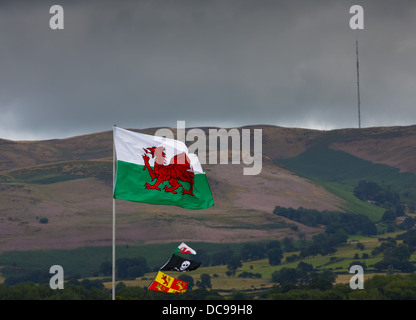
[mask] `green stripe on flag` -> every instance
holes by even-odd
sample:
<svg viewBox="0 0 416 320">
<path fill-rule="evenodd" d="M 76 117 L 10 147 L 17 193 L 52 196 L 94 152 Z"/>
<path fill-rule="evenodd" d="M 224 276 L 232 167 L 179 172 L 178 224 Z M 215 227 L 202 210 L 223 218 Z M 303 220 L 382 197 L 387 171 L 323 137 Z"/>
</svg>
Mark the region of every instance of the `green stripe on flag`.
<svg viewBox="0 0 416 320">
<path fill-rule="evenodd" d="M 205 174 L 195 174 L 194 181 L 193 192 L 194 196 L 186 194 L 183 196 L 181 187 L 175 190 L 176 194 L 164 190 L 165 185 L 170 186 L 168 181 L 162 182 L 158 187 L 162 190 L 146 189 L 144 185 L 147 182 L 152 185 L 155 183 L 156 179 L 152 181 L 149 172 L 143 165 L 139 165 L 128 162 L 118 160 L 117 165 L 116 180 L 113 197 L 119 199 L 130 201 L 140 202 L 153 204 L 174 205 L 189 209 L 203 209 L 213 206 L 214 204 L 210 188 Z M 186 189 L 189 189 L 189 183 L 181 181 L 178 182 Z"/>
</svg>

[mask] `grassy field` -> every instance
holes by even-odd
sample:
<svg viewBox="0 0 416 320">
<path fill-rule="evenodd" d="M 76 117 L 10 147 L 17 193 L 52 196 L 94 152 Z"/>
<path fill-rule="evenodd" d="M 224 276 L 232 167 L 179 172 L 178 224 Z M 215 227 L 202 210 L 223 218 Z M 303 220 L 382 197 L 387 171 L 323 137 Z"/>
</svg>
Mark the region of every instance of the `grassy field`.
<svg viewBox="0 0 416 320">
<path fill-rule="evenodd" d="M 393 186 L 400 193 L 406 192 L 407 188 L 414 188 L 416 176 L 412 173 L 400 172 L 399 168 L 395 168 L 382 164 L 378 164 L 358 158 L 352 155 L 342 151 L 330 149 L 326 147 L 313 147 L 296 157 L 287 159 L 282 159 L 278 161 L 296 172 L 305 176 L 318 179 L 322 181 L 329 181 L 341 183 L 351 186 L 355 186 L 359 181 L 364 179 Z"/>
<path fill-rule="evenodd" d="M 345 204 L 342 205 L 341 209 L 350 212 L 366 215 L 370 219 L 375 222 L 380 220 L 385 211 L 385 209 L 366 202 L 360 200 L 353 195 L 352 187 L 351 187 L 334 182 L 321 182 L 320 184 L 324 186 L 327 190 L 341 198 L 345 200 Z"/>
<path fill-rule="evenodd" d="M 382 164 L 378 164 L 358 158 L 342 151 L 330 149 L 326 147 L 311 148 L 298 156 L 293 158 L 279 160 L 278 162 L 284 164 L 284 166 L 306 177 L 322 181 L 335 182 L 341 183 L 350 186 L 355 186 L 361 180 L 367 180 L 390 185 L 398 192 L 402 194 L 407 192 L 411 189 L 415 188 L 416 175 L 408 172 L 400 172 L 399 168 L 395 168 Z"/>
<path fill-rule="evenodd" d="M 273 272 L 277 271 L 285 267 L 290 268 L 295 268 L 302 261 L 312 265 L 318 271 L 329 269 L 333 271 L 337 274 L 336 283 L 348 283 L 352 275 L 348 271 L 352 262 L 359 261 L 363 263 L 368 267 L 365 270 L 365 280 L 377 274 L 372 266 L 383 258 L 380 256 L 372 257 L 371 252 L 374 248 L 381 245 L 377 237 L 354 236 L 350 236 L 348 243 L 343 246 L 338 248 L 337 252 L 331 255 L 311 257 L 293 262 L 287 263 L 285 259 L 286 257 L 299 252 L 285 253 L 281 265 L 273 266 L 269 264 L 268 259 L 264 259 L 253 261 L 243 262 L 243 266 L 237 270 L 236 276 L 232 277 L 226 275 L 227 270 L 226 266 L 215 266 L 203 267 L 186 274 L 193 277 L 195 282 L 199 279 L 201 274 L 209 274 L 211 277 L 212 289 L 230 292 L 233 290 L 242 290 L 249 291 L 254 289 L 259 290 L 273 286 L 271 279 Z M 121 281 L 128 286 L 135 286 L 146 287 L 150 285 L 157 272 L 150 272 L 140 278 L 133 280 Z M 254 273 L 260 273 L 262 278 L 238 278 L 237 276 L 244 271 Z M 354 257 L 357 252 L 360 258 L 365 252 L 370 257 L 367 259 L 355 259 Z M 384 237 L 395 237 L 399 232 L 382 235 Z M 174 272 L 167 272 L 170 276 L 177 277 L 181 274 Z M 361 251 L 357 248 L 357 243 L 363 244 L 365 249 Z M 416 261 L 416 253 L 411 258 L 412 261 Z M 111 282 L 107 282 L 106 287 L 111 288 Z"/>
<path fill-rule="evenodd" d="M 281 264 L 277 266 L 270 266 L 268 259 L 243 262 L 242 267 L 237 270 L 236 276 L 226 276 L 227 269 L 225 265 L 217 266 L 203 266 L 186 274 L 193 277 L 195 284 L 202 274 L 209 274 L 211 278 L 212 290 L 218 290 L 224 294 L 230 293 L 234 290 L 241 290 L 246 291 L 267 289 L 275 284 L 271 282 L 273 272 L 280 270 L 285 267 L 294 269 L 302 261 L 312 265 L 318 271 L 329 269 L 337 274 L 336 283 L 348 283 L 352 275 L 347 272 L 352 262 L 357 261 L 365 263 L 365 280 L 376 274 L 372 265 L 381 260 L 382 256 L 372 257 L 371 251 L 380 244 L 378 237 L 350 236 L 347 244 L 338 248 L 333 255 L 310 257 L 290 263 L 286 262 L 286 257 L 300 252 L 285 253 Z M 111 260 L 111 247 L 87 247 L 74 250 L 55 250 L 43 251 L 11 252 L 0 255 L 0 265 L 15 265 L 37 269 L 48 269 L 51 265 L 58 264 L 63 265 L 66 276 L 78 273 L 84 278 L 95 279 L 92 275 L 97 270 L 102 262 Z M 166 262 L 177 243 L 169 243 L 130 247 L 126 246 L 117 247 L 117 257 L 130 257 L 145 256 L 149 266 L 154 270 L 135 280 L 121 280 L 128 286 L 148 287 L 156 275 L 158 268 Z M 189 243 L 196 251 L 204 249 L 211 253 L 224 249 L 225 245 L 208 243 Z M 262 278 L 242 278 L 236 277 L 243 272 L 260 273 Z M 226 244 L 233 250 L 235 254 L 239 254 L 244 244 Z M 107 277 L 98 279 L 104 279 L 106 288 L 111 288 L 111 279 Z M 396 236 L 399 232 L 382 235 L 384 238 Z M 165 272 L 174 277 L 178 277 L 181 273 L 173 272 Z M 357 242 L 365 246 L 362 251 L 357 248 Z M 368 253 L 369 259 L 362 259 L 363 253 Z M 412 254 L 411 261 L 416 261 L 416 254 Z M 357 253 L 360 259 L 353 258 Z M 0 274 L 0 282 L 4 281 Z"/>
</svg>

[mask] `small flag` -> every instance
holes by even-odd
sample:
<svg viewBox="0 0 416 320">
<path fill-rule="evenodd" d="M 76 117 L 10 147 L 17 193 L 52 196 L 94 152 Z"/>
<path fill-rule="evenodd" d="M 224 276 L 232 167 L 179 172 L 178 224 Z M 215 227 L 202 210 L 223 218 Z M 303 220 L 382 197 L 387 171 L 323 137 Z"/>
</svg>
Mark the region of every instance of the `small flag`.
<svg viewBox="0 0 416 320">
<path fill-rule="evenodd" d="M 116 127 L 114 127 L 113 132 L 114 142 L 117 160 L 117 169 L 113 197 L 118 199 L 155 204 L 173 205 L 190 209 L 203 209 L 214 206 L 212 195 L 206 176 L 196 155 L 188 153 L 188 149 L 185 144 L 179 141 L 162 137 L 148 135 L 134 132 Z"/>
<path fill-rule="evenodd" d="M 174 253 L 192 254 L 196 255 L 196 251 L 194 250 L 190 247 L 184 243 L 182 242 L 174 251 Z"/>
<path fill-rule="evenodd" d="M 186 272 L 194 270 L 198 268 L 201 264 L 201 262 L 194 261 L 189 259 L 186 259 L 174 254 L 172 254 L 170 259 L 169 260 L 165 265 L 160 268 L 160 270 L 167 271 L 171 271 Z"/>
<path fill-rule="evenodd" d="M 171 277 L 160 271 L 159 271 L 155 279 L 149 287 L 148 289 L 150 290 L 168 293 L 181 293 L 186 292 L 188 284 L 187 282 Z"/>
</svg>

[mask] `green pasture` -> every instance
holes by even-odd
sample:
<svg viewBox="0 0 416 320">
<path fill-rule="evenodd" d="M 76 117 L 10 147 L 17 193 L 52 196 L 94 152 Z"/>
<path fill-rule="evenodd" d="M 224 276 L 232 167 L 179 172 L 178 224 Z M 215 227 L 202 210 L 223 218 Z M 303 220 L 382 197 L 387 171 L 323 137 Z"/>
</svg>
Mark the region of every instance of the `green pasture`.
<svg viewBox="0 0 416 320">
<path fill-rule="evenodd" d="M 369 203 L 362 201 L 354 196 L 353 192 L 353 188 L 336 182 L 321 182 L 320 184 L 330 192 L 336 195 L 345 201 L 340 208 L 341 209 L 347 212 L 362 214 L 366 216 L 373 221 L 379 221 L 382 217 L 385 211 L 385 209 Z"/>
<path fill-rule="evenodd" d="M 193 277 L 195 284 L 202 274 L 207 274 L 211 276 L 212 289 L 228 292 L 234 290 L 258 290 L 273 286 L 271 280 L 273 272 L 280 270 L 285 267 L 290 268 L 296 268 L 300 261 L 310 264 L 318 271 L 329 269 L 338 274 L 337 282 L 343 282 L 350 277 L 348 271 L 352 262 L 360 261 L 367 266 L 365 270 L 367 275 L 374 273 L 373 265 L 382 259 L 382 255 L 372 256 L 371 251 L 381 244 L 377 236 L 370 237 L 358 235 L 349 236 L 348 243 L 337 248 L 336 252 L 330 255 L 310 257 L 288 263 L 285 258 L 299 252 L 284 253 L 281 265 L 271 266 L 267 258 L 259 260 L 242 262 L 242 267 L 238 269 L 235 276 L 227 276 L 227 265 L 213 266 L 203 266 L 186 274 Z M 78 274 L 83 278 L 93 278 L 93 274 L 97 271 L 101 263 L 105 261 L 111 261 L 111 247 L 86 247 L 70 250 L 62 250 L 7 252 L 0 255 L 0 266 L 11 265 L 30 268 L 38 270 L 49 270 L 50 266 L 57 264 L 63 266 L 66 276 L 73 274 Z M 145 257 L 152 271 L 134 280 L 121 280 L 128 286 L 148 287 L 156 274 L 158 268 L 166 262 L 173 250 L 177 247 L 178 243 L 169 243 L 165 244 L 150 244 L 138 246 L 117 246 L 117 258 L 126 257 L 132 258 L 140 256 Z M 186 243 L 196 250 L 205 250 L 210 254 L 221 251 L 228 247 L 238 255 L 244 244 L 222 244 L 190 242 Z M 261 274 L 261 278 L 241 278 L 237 276 L 243 272 L 256 273 Z M 400 232 L 384 234 L 382 238 L 394 237 Z M 178 277 L 181 273 L 173 272 L 165 272 L 174 277 Z M 364 250 L 357 249 L 357 243 L 364 244 Z M 111 287 L 111 280 L 107 277 L 106 287 Z M 363 253 L 368 253 L 369 259 L 362 259 Z M 416 253 L 411 256 L 411 261 L 416 261 Z M 353 258 L 358 253 L 359 259 Z M 4 280 L 0 274 L 0 281 Z"/>
<path fill-rule="evenodd" d="M 277 163 L 294 172 L 300 176 L 307 178 L 322 186 L 345 201 L 340 208 L 342 211 L 357 213 L 366 215 L 373 221 L 379 221 L 386 209 L 361 201 L 353 195 L 353 190 L 360 180 L 366 180 L 389 186 L 394 190 L 399 193 L 402 199 L 416 201 L 416 175 L 408 172 L 400 172 L 399 168 L 394 168 L 383 164 L 379 164 L 364 160 L 342 151 L 331 149 L 327 147 L 322 146 L 310 148 L 302 154 L 292 158 L 275 160 Z"/>
<path fill-rule="evenodd" d="M 416 175 L 412 173 L 402 172 L 398 169 L 382 164 L 373 163 L 369 161 L 361 159 L 343 151 L 335 150 L 325 147 L 312 147 L 303 153 L 293 158 L 277 160 L 286 167 L 306 177 L 323 181 L 341 183 L 350 186 L 355 186 L 361 180 L 373 181 L 382 184 L 390 185 L 401 194 L 409 192 L 409 188 L 415 190 Z"/>
</svg>

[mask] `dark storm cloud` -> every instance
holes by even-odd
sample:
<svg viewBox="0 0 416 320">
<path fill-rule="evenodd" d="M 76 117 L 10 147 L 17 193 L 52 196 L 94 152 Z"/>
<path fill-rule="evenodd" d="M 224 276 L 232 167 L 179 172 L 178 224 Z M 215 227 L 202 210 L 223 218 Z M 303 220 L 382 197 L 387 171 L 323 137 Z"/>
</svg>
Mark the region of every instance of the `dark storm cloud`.
<svg viewBox="0 0 416 320">
<path fill-rule="evenodd" d="M 361 4 L 365 11 L 365 29 L 358 31 L 360 58 L 362 113 L 362 126 L 385 125 L 405 125 L 415 123 L 416 73 L 415 55 L 416 47 L 416 5 L 409 1 L 288 1 L 247 1 L 243 0 L 217 1 L 176 0 L 172 1 L 143 0 L 139 1 L 61 1 L 65 14 L 65 30 L 49 29 L 49 8 L 57 1 L 6 1 L 0 2 L 0 87 L 0 137 L 12 139 L 62 137 L 111 129 L 112 125 L 141 128 L 160 126 L 175 126 L 177 120 L 185 120 L 187 126 L 219 126 L 226 127 L 253 124 L 269 124 L 326 129 L 357 126 L 355 56 L 355 32 L 349 28 L 349 8 L 354 4 Z"/>
</svg>

